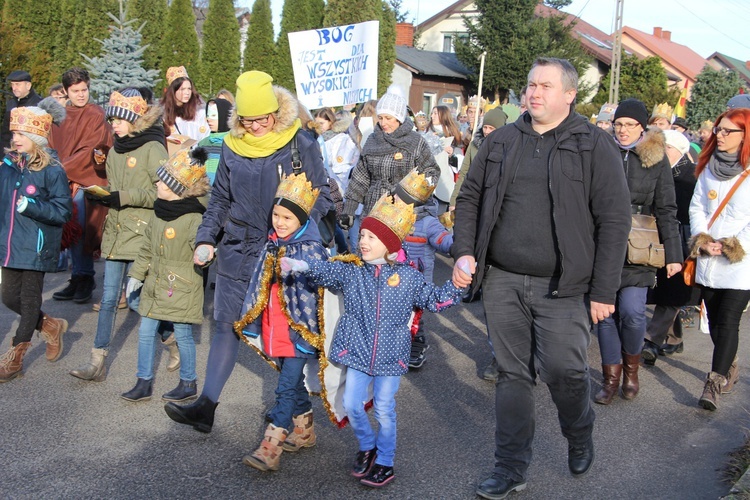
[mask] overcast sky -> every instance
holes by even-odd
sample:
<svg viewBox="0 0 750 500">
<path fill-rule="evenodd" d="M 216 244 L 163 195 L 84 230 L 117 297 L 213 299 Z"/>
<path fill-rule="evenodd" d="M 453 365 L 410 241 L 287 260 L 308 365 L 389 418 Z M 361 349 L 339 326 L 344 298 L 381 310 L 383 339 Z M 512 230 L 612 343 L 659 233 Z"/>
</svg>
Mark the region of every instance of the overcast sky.
<svg viewBox="0 0 750 500">
<path fill-rule="evenodd" d="M 704 58 L 717 51 L 745 61 L 750 60 L 750 39 L 747 35 L 750 24 L 750 1 L 746 0 L 624 0 L 623 13 L 623 24 L 651 34 L 655 25 L 671 31 L 673 41 L 688 46 Z M 574 0 L 566 10 L 607 33 L 612 33 L 616 0 Z M 402 8 L 418 24 L 456 2 L 449 0 L 402 0 Z M 283 0 L 271 0 L 273 16 L 277 34 Z M 237 5 L 251 8 L 254 0 L 238 0 Z"/>
</svg>

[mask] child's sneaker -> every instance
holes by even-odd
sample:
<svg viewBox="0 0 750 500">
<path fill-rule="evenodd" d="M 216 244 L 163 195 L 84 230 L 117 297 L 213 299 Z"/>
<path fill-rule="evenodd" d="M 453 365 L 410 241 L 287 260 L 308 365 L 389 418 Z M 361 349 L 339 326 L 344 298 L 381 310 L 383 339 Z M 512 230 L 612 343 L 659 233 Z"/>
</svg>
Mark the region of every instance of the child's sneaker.
<svg viewBox="0 0 750 500">
<path fill-rule="evenodd" d="M 380 487 L 384 486 L 390 482 L 395 478 L 393 466 L 386 466 L 375 464 L 372 468 L 369 474 L 360 480 L 361 483 L 367 486 L 374 487 Z"/>
<path fill-rule="evenodd" d="M 377 448 L 373 448 L 372 450 L 360 451 L 357 453 L 351 474 L 357 478 L 362 478 L 366 476 L 372 467 L 377 453 Z"/>
<path fill-rule="evenodd" d="M 425 353 L 429 346 L 427 343 L 424 335 L 418 335 L 413 337 L 412 341 L 410 357 L 408 364 L 410 368 L 418 369 L 424 364 L 425 358 Z"/>
</svg>

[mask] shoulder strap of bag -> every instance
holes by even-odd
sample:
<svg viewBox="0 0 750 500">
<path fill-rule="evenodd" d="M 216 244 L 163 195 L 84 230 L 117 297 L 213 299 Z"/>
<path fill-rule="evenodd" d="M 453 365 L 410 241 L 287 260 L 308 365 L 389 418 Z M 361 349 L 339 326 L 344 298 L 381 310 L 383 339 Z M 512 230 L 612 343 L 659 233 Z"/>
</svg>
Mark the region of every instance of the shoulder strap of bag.
<svg viewBox="0 0 750 500">
<path fill-rule="evenodd" d="M 721 202 L 719 206 L 712 216 L 707 226 L 709 229 L 718 217 L 740 185 L 750 174 L 750 167 L 746 168 L 740 176 L 740 177 L 733 185 L 730 190 L 725 197 Z"/>
<path fill-rule="evenodd" d="M 297 135 L 296 133 L 291 142 L 291 148 L 292 166 L 293 172 L 295 175 L 299 174 L 302 168 L 302 163 L 300 158 L 300 154 L 297 142 Z"/>
</svg>

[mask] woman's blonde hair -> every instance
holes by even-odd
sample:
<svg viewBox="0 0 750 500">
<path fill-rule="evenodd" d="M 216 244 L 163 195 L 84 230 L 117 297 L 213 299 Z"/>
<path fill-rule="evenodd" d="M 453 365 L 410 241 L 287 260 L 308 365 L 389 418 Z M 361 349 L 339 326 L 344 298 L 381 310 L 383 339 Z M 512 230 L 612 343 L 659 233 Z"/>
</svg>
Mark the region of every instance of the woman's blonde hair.
<svg viewBox="0 0 750 500">
<path fill-rule="evenodd" d="M 40 171 L 52 163 L 53 159 L 47 148 L 40 146 L 35 141 L 30 141 L 32 145 L 32 149 L 30 152 L 26 153 L 27 159 L 26 167 L 31 171 Z M 17 153 L 19 152 L 11 148 L 6 148 L 5 153 Z"/>
</svg>

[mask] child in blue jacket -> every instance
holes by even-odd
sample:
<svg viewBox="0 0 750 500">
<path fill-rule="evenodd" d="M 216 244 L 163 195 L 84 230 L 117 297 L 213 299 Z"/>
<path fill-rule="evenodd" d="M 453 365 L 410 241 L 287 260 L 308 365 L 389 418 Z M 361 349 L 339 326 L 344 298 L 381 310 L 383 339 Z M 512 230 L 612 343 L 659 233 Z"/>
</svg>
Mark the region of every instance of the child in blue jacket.
<svg viewBox="0 0 750 500">
<path fill-rule="evenodd" d="M 0 260 L 2 271 L 2 303 L 21 317 L 10 350 L 0 357 L 0 382 L 7 382 L 21 374 L 24 355 L 30 346 L 34 331 L 38 329 L 46 344 L 46 359 L 51 362 L 58 360 L 63 350 L 63 335 L 68 327 L 67 320 L 49 317 L 41 311 L 44 277 L 46 272 L 56 272 L 64 224 L 71 218 L 72 202 L 66 174 L 54 151 L 48 148 L 48 139 L 53 121 L 57 123 L 65 117 L 65 110 L 53 97 L 41 101 L 38 106 L 14 108 L 10 115 L 11 146 L 0 166 Z"/>
<path fill-rule="evenodd" d="M 272 226 L 265 249 L 258 260 L 243 305 L 243 316 L 234 324 L 235 332 L 279 372 L 275 405 L 267 414 L 268 424 L 260 445 L 254 452 L 243 458 L 243 463 L 262 471 L 277 470 L 282 452 L 296 452 L 302 448 L 315 446 L 316 441 L 313 420 L 312 406 L 305 384 L 304 368 L 309 359 L 316 358 L 323 345 L 320 327 L 323 323 L 319 303 L 319 289 L 303 276 L 280 275 L 279 260 L 285 256 L 311 261 L 324 259 L 329 255 L 322 244 L 317 224 L 309 217 L 320 191 L 311 185 L 304 172 L 283 177 L 277 189 L 272 210 Z"/>
<path fill-rule="evenodd" d="M 414 307 L 437 312 L 460 302 L 463 292 L 450 281 L 439 287 L 426 281 L 420 272 L 407 264 L 395 262 L 402 241 L 415 221 L 413 206 L 384 194 L 362 222 L 359 243 L 361 258 L 350 256 L 335 257 L 328 261 L 304 261 L 284 258 L 281 263 L 282 269 L 301 273 L 320 285 L 343 293 L 344 311 L 337 324 L 328 359 L 347 366 L 343 403 L 359 446 L 351 474 L 366 486 L 381 487 L 393 480 L 396 439 L 395 395 L 398 389 L 401 375 L 407 373 L 411 342 L 409 320 Z M 365 409 L 370 384 L 372 386 L 375 416 L 380 426 L 378 433 L 372 429 Z"/>
</svg>

